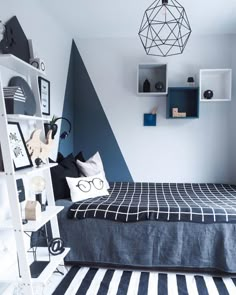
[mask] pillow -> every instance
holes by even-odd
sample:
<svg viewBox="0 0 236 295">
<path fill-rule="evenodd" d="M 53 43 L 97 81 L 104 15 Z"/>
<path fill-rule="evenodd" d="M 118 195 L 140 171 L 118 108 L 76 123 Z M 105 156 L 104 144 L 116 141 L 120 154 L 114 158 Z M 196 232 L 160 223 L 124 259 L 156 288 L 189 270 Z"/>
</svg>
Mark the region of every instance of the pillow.
<svg viewBox="0 0 236 295">
<path fill-rule="evenodd" d="M 93 198 L 101 196 L 105 196 L 109 195 L 109 194 L 105 186 L 105 183 L 104 178 L 102 173 L 93 176 L 85 177 L 74 178 L 66 177 L 67 182 L 70 189 L 70 195 L 73 202 L 76 202 L 84 200 L 89 198 Z"/>
<path fill-rule="evenodd" d="M 55 161 L 50 158 L 49 159 L 49 163 L 59 163 L 63 160 L 65 159 L 63 155 L 59 152 L 58 152 L 56 161 Z"/>
<path fill-rule="evenodd" d="M 76 165 L 75 160 L 72 154 L 70 154 L 65 158 L 56 166 L 51 168 L 52 185 L 53 185 L 54 196 L 55 200 L 61 199 L 65 199 L 70 198 L 70 191 L 66 181 L 66 177 L 78 177 L 80 176 L 80 172 Z"/>
<path fill-rule="evenodd" d="M 97 174 L 101 172 L 103 175 L 103 177 L 105 182 L 105 186 L 108 190 L 109 188 L 109 184 L 106 179 L 102 161 L 100 156 L 99 152 L 98 152 L 85 162 L 79 161 L 81 160 L 76 160 L 76 163 L 79 169 L 84 176 L 92 176 Z"/>
<path fill-rule="evenodd" d="M 86 161 L 83 155 L 82 151 L 81 151 L 75 156 L 75 160 L 78 160 L 82 162 L 86 162 Z"/>
<path fill-rule="evenodd" d="M 59 163 L 63 161 L 65 159 L 62 153 L 58 152 L 57 157 L 57 158 L 56 162 Z"/>
</svg>

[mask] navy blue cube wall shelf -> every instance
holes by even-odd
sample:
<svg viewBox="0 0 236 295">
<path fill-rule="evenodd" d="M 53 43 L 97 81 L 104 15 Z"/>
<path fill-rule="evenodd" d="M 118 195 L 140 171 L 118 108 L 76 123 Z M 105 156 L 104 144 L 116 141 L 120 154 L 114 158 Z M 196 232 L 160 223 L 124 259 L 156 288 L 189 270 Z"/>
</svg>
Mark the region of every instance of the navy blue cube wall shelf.
<svg viewBox="0 0 236 295">
<path fill-rule="evenodd" d="M 199 88 L 197 87 L 171 87 L 168 89 L 168 93 L 166 109 L 166 115 L 167 119 L 190 119 L 199 118 Z M 173 108 L 178 108 L 178 112 L 181 112 L 186 113 L 186 117 L 173 117 L 173 116 L 172 112 Z"/>
<path fill-rule="evenodd" d="M 145 114 L 144 115 L 144 126 L 156 126 L 156 114 L 152 114 L 149 113 Z"/>
</svg>

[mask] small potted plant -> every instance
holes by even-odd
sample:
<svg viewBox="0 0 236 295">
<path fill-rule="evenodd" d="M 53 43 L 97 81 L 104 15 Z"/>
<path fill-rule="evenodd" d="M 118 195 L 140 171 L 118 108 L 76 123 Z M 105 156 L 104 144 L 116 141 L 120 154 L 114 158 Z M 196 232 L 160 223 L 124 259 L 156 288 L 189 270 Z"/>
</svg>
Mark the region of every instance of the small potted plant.
<svg viewBox="0 0 236 295">
<path fill-rule="evenodd" d="M 47 135 L 50 129 L 51 131 L 52 129 L 52 138 L 53 140 L 56 133 L 57 133 L 58 125 L 57 126 L 56 122 L 58 118 L 54 115 L 53 116 L 50 122 L 49 123 L 45 123 L 44 126 L 46 136 Z"/>
</svg>

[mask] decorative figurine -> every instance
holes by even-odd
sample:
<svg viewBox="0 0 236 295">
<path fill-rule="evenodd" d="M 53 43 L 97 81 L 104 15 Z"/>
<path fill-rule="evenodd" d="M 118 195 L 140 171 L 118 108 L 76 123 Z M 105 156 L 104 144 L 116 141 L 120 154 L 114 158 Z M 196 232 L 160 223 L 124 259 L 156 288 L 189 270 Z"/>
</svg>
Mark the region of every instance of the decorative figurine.
<svg viewBox="0 0 236 295">
<path fill-rule="evenodd" d="M 143 84 L 143 92 L 150 92 L 150 83 L 148 79 L 146 79 Z"/>
<path fill-rule="evenodd" d="M 160 81 L 158 81 L 155 85 L 155 87 L 158 93 L 159 92 L 163 92 L 164 90 L 164 84 Z"/>
<path fill-rule="evenodd" d="M 195 86 L 195 82 L 193 77 L 188 77 L 187 82 L 189 87 L 194 87 Z"/>
<path fill-rule="evenodd" d="M 212 99 L 213 95 L 214 95 L 212 90 L 206 90 L 204 93 L 204 98 L 207 99 Z"/>
<path fill-rule="evenodd" d="M 39 168 L 43 162 L 42 159 L 40 159 L 39 157 L 35 159 L 35 162 L 36 168 Z"/>
<path fill-rule="evenodd" d="M 36 165 L 38 164 L 39 165 L 43 162 L 48 158 L 52 148 L 53 144 L 52 134 L 52 130 L 48 130 L 50 131 L 47 133 L 46 143 L 42 142 L 40 136 L 42 130 L 40 129 L 36 129 L 32 134 L 30 139 L 26 142 L 26 145 L 27 147 L 32 160 L 33 162 L 34 160 Z M 39 161 L 41 160 L 42 162 Z M 37 159 L 37 163 L 36 162 Z"/>
</svg>

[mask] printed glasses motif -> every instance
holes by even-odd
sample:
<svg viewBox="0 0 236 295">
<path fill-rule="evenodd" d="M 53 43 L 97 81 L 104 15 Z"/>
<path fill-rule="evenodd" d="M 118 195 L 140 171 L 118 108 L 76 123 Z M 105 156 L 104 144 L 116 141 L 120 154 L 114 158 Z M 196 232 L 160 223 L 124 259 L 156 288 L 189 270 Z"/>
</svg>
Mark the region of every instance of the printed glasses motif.
<svg viewBox="0 0 236 295">
<path fill-rule="evenodd" d="M 76 186 L 82 191 L 85 192 L 89 192 L 91 189 L 91 183 L 97 190 L 101 190 L 102 189 L 104 184 L 103 180 L 102 180 L 99 178 L 94 178 L 93 180 L 89 181 L 84 180 L 80 180 Z"/>
</svg>

